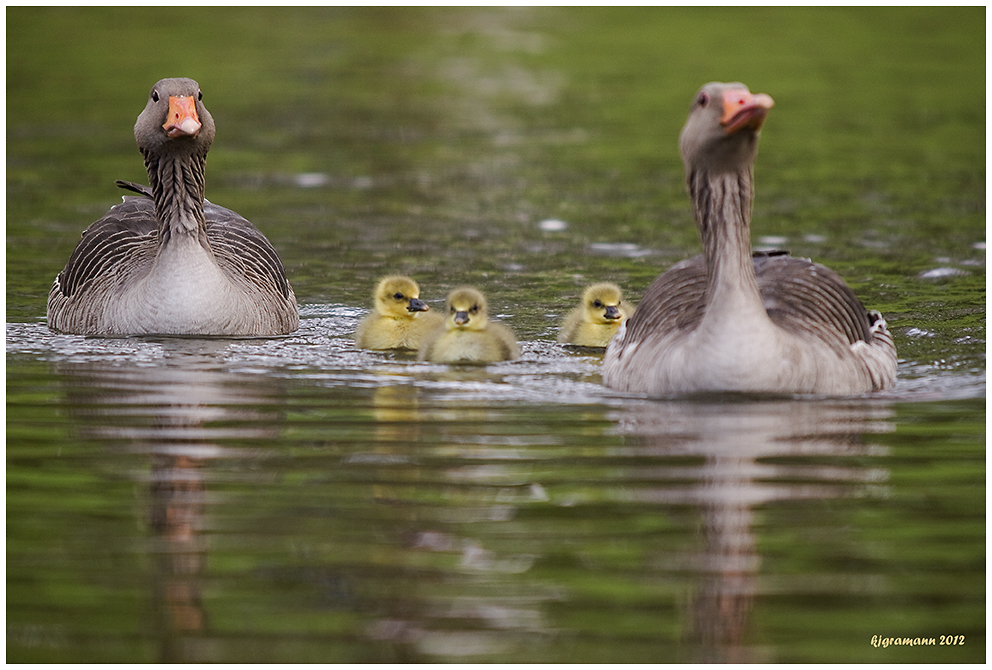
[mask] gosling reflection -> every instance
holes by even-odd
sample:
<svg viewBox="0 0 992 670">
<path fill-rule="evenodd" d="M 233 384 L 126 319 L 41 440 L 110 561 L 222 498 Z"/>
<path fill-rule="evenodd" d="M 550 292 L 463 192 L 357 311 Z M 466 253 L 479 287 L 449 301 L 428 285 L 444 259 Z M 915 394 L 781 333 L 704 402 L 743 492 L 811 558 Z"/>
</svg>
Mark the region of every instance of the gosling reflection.
<svg viewBox="0 0 992 670">
<path fill-rule="evenodd" d="M 373 493 L 383 519 L 395 529 L 387 541 L 377 545 L 373 559 L 379 569 L 395 569 L 399 562 L 404 585 L 403 596 L 377 605 L 377 615 L 364 627 L 365 637 L 381 649 L 388 649 L 394 662 L 458 661 L 495 658 L 519 647 L 518 635 L 548 634 L 549 629 L 542 607 L 552 600 L 548 588 L 525 577 L 537 558 L 532 554 L 501 551 L 473 533 L 473 526 L 504 523 L 514 518 L 518 507 L 547 499 L 539 485 L 499 487 L 484 483 L 491 477 L 504 478 L 508 473 L 490 461 L 510 453 L 500 437 L 489 434 L 490 422 L 497 418 L 491 408 L 473 407 L 455 400 L 469 380 L 488 379 L 484 368 L 440 374 L 441 384 L 452 381 L 449 394 L 423 396 L 423 389 L 413 384 L 389 383 L 389 373 L 381 373 L 384 384 L 373 391 L 372 412 L 375 423 L 375 441 L 369 452 L 353 455 L 347 462 L 372 464 Z"/>
<path fill-rule="evenodd" d="M 397 383 L 385 383 L 373 391 L 371 412 L 374 423 L 374 440 L 370 451 L 350 454 L 344 461 L 349 465 L 366 463 L 378 467 L 374 468 L 376 482 L 395 478 L 394 469 L 412 463 L 416 456 L 411 453 L 410 444 L 416 444 L 419 436 L 418 389 L 412 385 Z M 376 502 L 389 504 L 395 496 L 391 486 L 375 483 L 372 487 L 372 495 Z M 405 468 L 407 477 L 415 481 L 419 480 L 420 468 Z M 390 377 L 401 377 L 383 372 L 378 374 L 385 381 Z"/>
<path fill-rule="evenodd" d="M 212 660 L 207 638 L 209 621 L 203 595 L 208 549 L 203 533 L 208 516 L 209 461 L 233 454 L 231 449 L 218 445 L 217 440 L 243 437 L 275 439 L 279 432 L 279 417 L 246 406 L 259 407 L 273 382 L 252 378 L 252 383 L 217 368 L 228 342 L 178 339 L 161 342 L 160 356 L 151 364 L 122 367 L 115 362 L 59 363 L 56 368 L 68 378 L 70 407 L 77 408 L 82 436 L 102 441 L 112 450 L 149 455 L 148 492 L 149 496 L 148 523 L 154 539 L 150 549 L 158 564 L 152 597 L 159 621 L 160 662 L 200 662 Z M 235 423 L 240 427 L 235 431 L 212 424 Z M 258 428 L 243 429 L 246 421 Z"/>
<path fill-rule="evenodd" d="M 864 435 L 895 430 L 887 420 L 893 412 L 886 405 L 849 401 L 828 402 L 784 401 L 758 402 L 679 402 L 650 404 L 623 416 L 618 427 L 623 434 L 635 436 L 639 456 L 702 456 L 703 465 L 665 468 L 659 476 L 693 482 L 689 487 L 677 486 L 652 489 L 642 497 L 661 504 L 691 504 L 700 508 L 700 552 L 674 559 L 675 566 L 697 573 L 695 590 L 687 600 L 683 640 L 690 662 L 768 662 L 757 645 L 750 642 L 749 614 L 758 591 L 757 580 L 761 563 L 754 527 L 754 508 L 777 500 L 822 499 L 875 494 L 886 473 L 879 469 L 810 464 L 806 459 L 798 466 L 772 464 L 767 461 L 788 457 L 860 457 L 878 453 L 883 448 L 864 443 Z"/>
</svg>

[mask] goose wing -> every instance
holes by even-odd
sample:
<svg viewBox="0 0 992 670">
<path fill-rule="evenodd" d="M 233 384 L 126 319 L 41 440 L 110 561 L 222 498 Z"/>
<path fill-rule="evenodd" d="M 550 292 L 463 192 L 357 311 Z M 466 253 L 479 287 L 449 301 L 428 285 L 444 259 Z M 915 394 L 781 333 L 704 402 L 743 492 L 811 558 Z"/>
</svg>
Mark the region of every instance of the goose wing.
<svg viewBox="0 0 992 670">
<path fill-rule="evenodd" d="M 754 252 L 753 257 L 759 291 L 766 310 L 774 323 L 791 332 L 806 332 L 829 341 L 837 341 L 839 337 L 848 344 L 873 341 L 873 326 L 876 321 L 837 273 L 822 265 L 790 256 L 787 251 Z M 696 328 L 706 310 L 706 271 L 704 257 L 700 255 L 676 264 L 655 280 L 627 324 L 628 342 L 641 341 L 651 333 L 689 332 Z"/>
<path fill-rule="evenodd" d="M 265 236 L 249 221 L 233 211 L 206 201 L 204 207 L 207 237 L 220 267 L 229 273 L 233 278 L 242 277 L 254 285 L 272 285 L 285 299 L 296 301 L 283 265 L 275 249 Z"/>
<path fill-rule="evenodd" d="M 52 286 L 52 296 L 60 295 L 66 299 L 71 298 L 89 281 L 97 277 L 107 278 L 128 268 L 146 267 L 145 263 L 127 261 L 123 259 L 136 256 L 152 258 L 156 247 L 157 225 L 152 200 L 140 197 L 125 197 L 123 203 L 113 206 L 104 217 L 90 225 L 82 234 L 80 241 Z"/>
<path fill-rule="evenodd" d="M 626 342 L 639 342 L 658 333 L 690 332 L 697 326 L 705 311 L 705 296 L 707 277 L 704 258 L 700 255 L 675 264 L 653 282 L 638 305 L 634 313 L 626 323 Z"/>
<path fill-rule="evenodd" d="M 869 343 L 873 340 L 872 330 L 873 320 L 861 302 L 842 278 L 829 268 L 806 259 L 792 257 L 786 252 L 754 253 L 754 263 L 760 294 L 769 317 L 781 328 L 796 333 L 807 333 L 828 341 L 836 341 L 839 337 L 850 346 L 860 341 Z"/>
</svg>

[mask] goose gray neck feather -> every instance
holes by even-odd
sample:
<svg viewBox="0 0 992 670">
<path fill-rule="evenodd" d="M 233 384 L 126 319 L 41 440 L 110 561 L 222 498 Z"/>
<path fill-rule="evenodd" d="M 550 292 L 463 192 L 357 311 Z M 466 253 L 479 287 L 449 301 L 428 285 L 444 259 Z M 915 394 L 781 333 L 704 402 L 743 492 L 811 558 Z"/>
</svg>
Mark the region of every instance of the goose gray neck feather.
<svg viewBox="0 0 992 670">
<path fill-rule="evenodd" d="M 707 276 L 706 302 L 713 305 L 724 291 L 740 296 L 759 296 L 750 246 L 750 226 L 753 198 L 753 167 L 748 165 L 738 173 L 722 172 L 713 174 L 703 169 L 692 169 L 687 176 L 687 183 L 692 201 L 695 218 L 702 242 Z"/>
<path fill-rule="evenodd" d="M 206 237 L 206 222 L 204 212 L 204 200 L 206 152 L 188 155 L 169 155 L 155 156 L 143 150 L 146 169 L 151 187 L 159 229 L 160 243 L 164 245 L 170 242 L 174 234 L 185 235 L 195 235 L 202 246 L 209 249 L 209 244 Z"/>
</svg>

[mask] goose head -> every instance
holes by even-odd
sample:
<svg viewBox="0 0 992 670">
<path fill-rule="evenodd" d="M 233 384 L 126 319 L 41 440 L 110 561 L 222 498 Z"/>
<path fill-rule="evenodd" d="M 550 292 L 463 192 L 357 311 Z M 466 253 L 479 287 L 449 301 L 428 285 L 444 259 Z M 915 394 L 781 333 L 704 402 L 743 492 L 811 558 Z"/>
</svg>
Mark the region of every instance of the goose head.
<svg viewBox="0 0 992 670">
<path fill-rule="evenodd" d="M 754 94 L 742 83 L 714 83 L 705 84 L 697 93 L 680 136 L 680 151 L 687 174 L 700 170 L 711 173 L 726 172 L 737 172 L 755 160 L 760 130 L 769 110 L 775 102 L 767 94 Z"/>
<path fill-rule="evenodd" d="M 396 318 L 412 318 L 419 312 L 429 311 L 430 307 L 424 302 L 419 299 L 419 287 L 413 279 L 405 276 L 392 275 L 382 278 L 377 287 L 374 295 L 375 311 L 381 315 Z"/>
<path fill-rule="evenodd" d="M 167 78 L 159 81 L 152 87 L 144 110 L 139 114 L 134 129 L 135 139 L 140 150 L 145 157 L 167 154 L 205 156 L 215 136 L 214 121 L 202 102 L 202 95 L 198 82 L 187 78 Z"/>
<path fill-rule="evenodd" d="M 447 298 L 447 311 L 446 326 L 448 330 L 459 329 L 477 331 L 485 329 L 488 320 L 486 300 L 482 293 L 472 287 L 462 287 L 452 291 Z"/>
<path fill-rule="evenodd" d="M 611 283 L 602 283 L 589 286 L 583 293 L 582 301 L 587 321 L 596 324 L 606 324 L 619 323 L 624 317 L 622 306 L 622 294 L 619 287 Z"/>
</svg>

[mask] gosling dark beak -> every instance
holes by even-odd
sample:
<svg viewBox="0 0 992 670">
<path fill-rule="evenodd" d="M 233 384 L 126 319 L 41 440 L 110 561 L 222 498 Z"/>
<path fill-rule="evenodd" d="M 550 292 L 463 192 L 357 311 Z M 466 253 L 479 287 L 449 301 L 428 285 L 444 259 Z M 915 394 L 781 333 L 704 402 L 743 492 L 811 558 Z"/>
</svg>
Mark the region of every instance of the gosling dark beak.
<svg viewBox="0 0 992 670">
<path fill-rule="evenodd" d="M 469 319 L 468 312 L 464 311 L 460 311 L 455 313 L 454 320 L 455 325 L 464 325 L 468 323 Z"/>
<path fill-rule="evenodd" d="M 614 320 L 621 318 L 621 314 L 618 308 L 611 305 L 606 307 L 604 318 Z"/>
<path fill-rule="evenodd" d="M 410 312 L 414 312 L 429 311 L 430 309 L 429 305 L 417 298 L 412 298 L 409 302 L 407 309 Z"/>
</svg>

